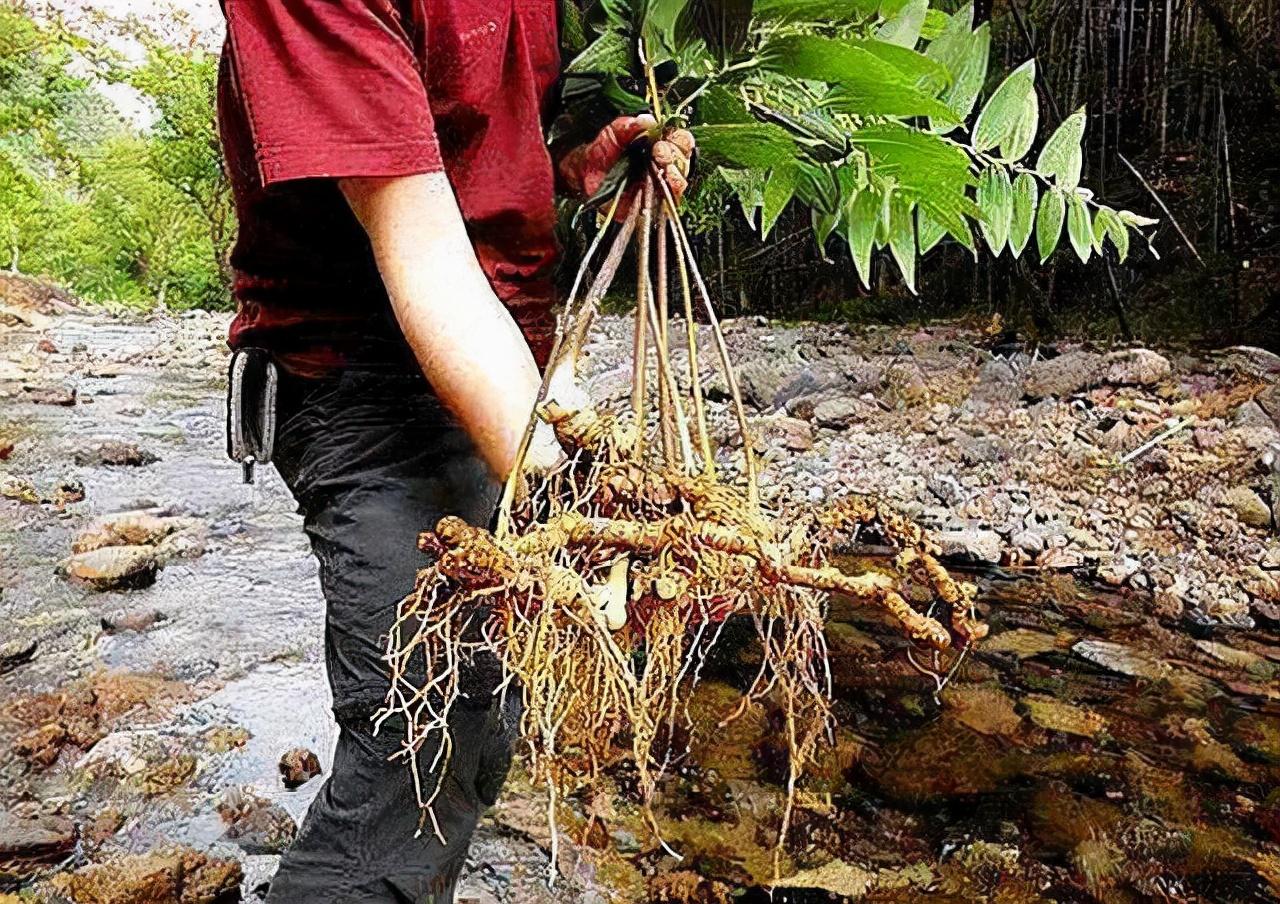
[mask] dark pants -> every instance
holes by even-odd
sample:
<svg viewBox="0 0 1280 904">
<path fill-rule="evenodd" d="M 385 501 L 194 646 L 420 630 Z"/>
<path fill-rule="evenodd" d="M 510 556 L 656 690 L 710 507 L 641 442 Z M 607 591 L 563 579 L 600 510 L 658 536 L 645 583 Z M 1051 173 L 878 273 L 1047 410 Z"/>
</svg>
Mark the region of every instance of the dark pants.
<svg viewBox="0 0 1280 904">
<path fill-rule="evenodd" d="M 325 639 L 326 664 L 340 731 L 332 771 L 312 806 L 294 844 L 283 857 L 267 899 L 270 904 L 340 902 L 407 902 L 433 904 L 450 903 L 473 830 L 485 807 L 494 802 L 507 772 L 516 718 L 511 702 L 502 713 L 480 681 L 471 680 L 471 695 L 454 708 L 452 757 L 434 811 L 447 843 L 442 846 L 428 827 L 422 832 L 410 767 L 402 760 L 387 761 L 403 739 L 403 721 L 392 719 L 374 736 L 370 719 L 388 691 L 383 644 L 401 598 L 412 590 L 416 571 L 429 562 L 416 548 L 416 536 L 446 514 L 459 515 L 475 525 L 488 523 L 500 490 L 462 430 L 441 407 L 420 375 L 352 370 L 328 381 L 288 380 L 283 381 L 274 462 L 298 501 L 320 570 L 327 611 Z M 435 751 L 423 748 L 418 755 L 425 771 Z M 424 793 L 434 787 L 434 776 L 423 775 Z"/>
</svg>

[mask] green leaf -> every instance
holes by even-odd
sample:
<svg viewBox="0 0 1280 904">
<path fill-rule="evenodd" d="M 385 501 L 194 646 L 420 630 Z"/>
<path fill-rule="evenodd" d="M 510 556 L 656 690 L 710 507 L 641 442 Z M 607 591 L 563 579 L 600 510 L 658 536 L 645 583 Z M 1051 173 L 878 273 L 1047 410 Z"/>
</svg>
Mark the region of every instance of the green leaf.
<svg viewBox="0 0 1280 904">
<path fill-rule="evenodd" d="M 767 169 L 795 159 L 797 151 L 796 143 L 785 129 L 770 123 L 724 124 L 696 126 L 691 129 L 701 157 L 711 163 L 740 168 Z"/>
<path fill-rule="evenodd" d="M 926 14 L 920 37 L 926 40 L 933 40 L 941 34 L 951 19 L 945 12 L 930 8 Z"/>
<path fill-rule="evenodd" d="M 798 169 L 793 163 L 783 163 L 773 168 L 763 189 L 761 223 L 761 239 L 767 238 L 777 220 L 796 192 Z"/>
<path fill-rule="evenodd" d="M 1052 187 L 1045 194 L 1040 203 L 1036 226 L 1037 244 L 1042 264 L 1052 255 L 1060 239 L 1065 213 L 1066 202 L 1063 193 Z"/>
<path fill-rule="evenodd" d="M 941 99 L 952 112 L 949 116 L 931 118 L 930 125 L 935 131 L 948 132 L 962 125 L 972 111 L 986 79 L 988 69 L 990 45 L 990 23 L 984 23 L 975 31 L 967 34 L 954 51 L 948 50 L 946 44 L 937 56 L 952 73 L 952 83 Z M 944 59 L 943 54 L 954 53 L 954 59 Z"/>
<path fill-rule="evenodd" d="M 945 65 L 915 50 L 878 40 L 850 41 L 851 46 L 859 46 L 894 67 L 910 79 L 917 88 L 934 97 L 951 83 L 951 75 Z"/>
<path fill-rule="evenodd" d="M 1127 210 L 1120 210 L 1118 215 L 1122 221 L 1126 224 L 1133 227 L 1143 227 L 1156 225 L 1160 222 L 1159 220 L 1139 215 Z"/>
<path fill-rule="evenodd" d="M 574 74 L 591 73 L 603 73 L 624 76 L 629 74 L 631 55 L 630 42 L 621 32 L 610 30 L 605 32 L 569 63 L 565 68 L 566 73 Z"/>
<path fill-rule="evenodd" d="M 1068 197 L 1067 212 L 1067 231 L 1073 248 L 1082 262 L 1087 262 L 1093 250 L 1093 242 L 1090 215 L 1083 198 L 1074 192 Z"/>
<path fill-rule="evenodd" d="M 870 19 L 878 13 L 879 3 L 874 0 L 755 0 L 752 12 L 754 18 L 761 21 L 792 22 L 804 22 L 832 24 Z"/>
<path fill-rule="evenodd" d="M 705 124 L 742 124 L 755 122 L 742 99 L 733 91 L 722 85 L 711 85 L 695 102 L 699 122 Z"/>
<path fill-rule="evenodd" d="M 841 217 L 839 213 L 826 213 L 815 208 L 811 210 L 811 221 L 819 250 L 824 250 L 827 240 L 840 223 Z"/>
<path fill-rule="evenodd" d="M 763 205 L 763 190 L 767 175 L 761 170 L 728 169 L 721 166 L 718 170 L 738 199 L 745 219 L 754 224 L 756 209 Z"/>
<path fill-rule="evenodd" d="M 1013 211 L 1013 195 L 1008 173 L 1002 166 L 989 166 L 980 176 L 977 189 L 977 204 L 984 217 L 978 225 L 993 254 L 999 256 L 1008 241 Z"/>
<path fill-rule="evenodd" d="M 844 216 L 845 236 L 850 248 L 855 267 L 864 288 L 870 288 L 870 264 L 877 223 L 882 205 L 881 197 L 874 190 L 864 190 L 855 194 Z"/>
<path fill-rule="evenodd" d="M 896 7 L 878 31 L 876 36 L 878 40 L 902 47 L 913 48 L 919 40 L 929 8 L 929 0 L 888 0 L 882 6 L 882 12 L 887 7 Z"/>
<path fill-rule="evenodd" d="M 917 216 L 918 222 L 917 227 L 919 252 L 922 257 L 936 246 L 946 234 L 947 230 L 930 216 L 924 209 L 917 209 Z"/>
<path fill-rule="evenodd" d="M 1039 189 L 1034 177 L 1024 171 L 1013 182 L 1013 209 L 1009 235 L 1009 245 L 1014 257 L 1020 256 L 1028 243 L 1033 230 L 1039 196 Z"/>
<path fill-rule="evenodd" d="M 1086 125 L 1086 112 L 1083 107 L 1063 121 L 1045 143 L 1038 156 L 1035 169 L 1047 178 L 1052 178 L 1058 186 L 1067 191 L 1073 191 L 1078 186 L 1083 162 L 1081 143 Z"/>
<path fill-rule="evenodd" d="M 855 130 L 848 136 L 851 144 L 867 150 L 874 172 L 882 178 L 892 178 L 901 189 L 918 197 L 934 194 L 964 195 L 965 190 L 972 182 L 969 157 L 962 149 L 936 135 L 895 123 L 882 123 Z"/>
<path fill-rule="evenodd" d="M 979 115 L 973 131 L 973 148 L 981 153 L 1010 141 L 1026 113 L 1028 105 L 1027 96 L 1034 95 L 1035 59 L 1029 60 L 1009 75 L 991 95 Z"/>
<path fill-rule="evenodd" d="M 917 246 L 916 239 L 914 211 L 914 203 L 899 194 L 895 194 L 890 201 L 889 232 L 889 245 L 891 253 L 901 272 L 905 283 L 910 291 L 916 293 L 915 279 Z"/>
<path fill-rule="evenodd" d="M 1093 225 L 1094 243 L 1096 249 L 1101 253 L 1103 246 L 1103 240 L 1109 238 L 1116 249 L 1119 260 L 1122 264 L 1128 255 L 1129 247 L 1129 235 L 1127 227 L 1115 210 L 1101 205 L 1096 212 Z"/>
<path fill-rule="evenodd" d="M 823 104 L 835 110 L 863 116 L 951 116 L 950 111 L 939 101 L 917 87 L 915 77 L 856 43 L 812 35 L 787 35 L 769 40 L 759 53 L 762 68 L 796 78 L 824 82 L 833 87 Z"/>
<path fill-rule="evenodd" d="M 1002 158 L 1011 162 L 1019 161 L 1028 153 L 1035 138 L 1039 122 L 1039 102 L 1033 83 L 1032 89 L 1024 96 L 1023 103 L 1010 134 L 1000 145 L 1000 154 Z"/>
</svg>

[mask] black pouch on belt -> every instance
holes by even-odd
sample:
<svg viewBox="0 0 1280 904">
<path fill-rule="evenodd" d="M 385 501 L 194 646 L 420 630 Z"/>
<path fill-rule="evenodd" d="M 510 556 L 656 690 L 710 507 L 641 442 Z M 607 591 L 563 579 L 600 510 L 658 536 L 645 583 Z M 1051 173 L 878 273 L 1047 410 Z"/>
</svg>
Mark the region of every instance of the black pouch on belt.
<svg viewBox="0 0 1280 904">
<path fill-rule="evenodd" d="M 267 350 L 259 348 L 242 348 L 235 351 L 230 362 L 227 401 L 227 449 L 229 457 L 243 466 L 245 483 L 254 483 L 254 464 L 270 462 L 275 438 L 277 397 L 279 380 L 276 366 Z"/>
</svg>

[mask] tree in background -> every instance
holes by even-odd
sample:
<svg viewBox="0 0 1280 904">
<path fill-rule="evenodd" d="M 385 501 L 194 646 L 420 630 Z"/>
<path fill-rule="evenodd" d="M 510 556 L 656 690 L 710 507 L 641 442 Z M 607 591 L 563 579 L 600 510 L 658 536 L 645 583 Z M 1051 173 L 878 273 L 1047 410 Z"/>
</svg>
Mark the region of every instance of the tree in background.
<svg viewBox="0 0 1280 904">
<path fill-rule="evenodd" d="M 24 4 L 0 4 L 0 243 L 9 269 L 61 282 L 91 300 L 132 305 L 166 304 L 174 308 L 229 306 L 229 242 L 234 231 L 232 207 L 217 148 L 214 114 L 215 56 L 198 49 L 175 49 L 136 21 L 118 22 L 118 27 L 146 50 L 138 65 L 74 35 L 58 21 L 39 22 Z M 125 83 L 140 93 L 155 117 L 150 124 L 128 123 L 99 88 L 105 82 Z"/>
</svg>

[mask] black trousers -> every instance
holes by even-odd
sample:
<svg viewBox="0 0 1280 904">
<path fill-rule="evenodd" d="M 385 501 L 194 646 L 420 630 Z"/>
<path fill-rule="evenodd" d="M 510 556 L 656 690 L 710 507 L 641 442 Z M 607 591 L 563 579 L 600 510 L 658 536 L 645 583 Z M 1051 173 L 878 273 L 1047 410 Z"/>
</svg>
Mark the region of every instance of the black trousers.
<svg viewBox="0 0 1280 904">
<path fill-rule="evenodd" d="M 410 768 L 402 759 L 388 761 L 403 739 L 403 722 L 389 720 L 374 736 L 371 719 L 388 691 L 383 644 L 400 599 L 412 590 L 416 572 L 429 561 L 416 547 L 417 534 L 448 513 L 476 524 L 488 523 L 501 490 L 469 440 L 435 398 L 422 375 L 350 369 L 334 379 L 282 381 L 274 462 L 299 504 L 316 558 L 326 605 L 325 654 L 339 732 L 333 768 L 271 884 L 268 904 L 399 902 L 450 904 L 474 828 L 484 809 L 495 801 L 507 772 L 518 715 L 511 700 L 501 712 L 483 679 L 470 680 L 471 694 L 454 711 L 452 758 L 434 810 L 447 843 L 442 844 L 421 826 Z M 418 757 L 425 771 L 434 751 L 424 748 Z M 433 788 L 436 776 L 423 775 L 424 789 Z"/>
</svg>

